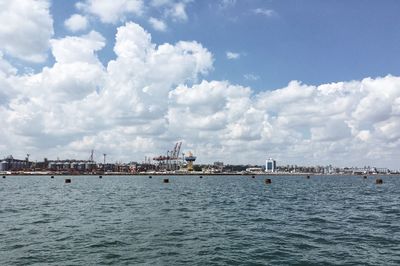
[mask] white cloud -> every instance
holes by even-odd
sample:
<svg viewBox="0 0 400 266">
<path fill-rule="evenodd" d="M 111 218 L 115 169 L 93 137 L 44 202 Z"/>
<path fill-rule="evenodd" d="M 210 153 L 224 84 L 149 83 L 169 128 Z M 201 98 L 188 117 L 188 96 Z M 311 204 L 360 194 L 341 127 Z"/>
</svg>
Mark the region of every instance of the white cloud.
<svg viewBox="0 0 400 266">
<path fill-rule="evenodd" d="M 238 59 L 240 58 L 240 54 L 238 53 L 233 52 L 229 51 L 227 51 L 226 54 L 227 59 L 233 60 L 234 59 Z"/>
<path fill-rule="evenodd" d="M 15 91 L 4 104 L 7 108 L 0 107 L 1 120 L 5 133 L 16 138 L 1 147 L 3 151 L 10 149 L 18 153 L 28 149 L 33 153 L 52 156 L 54 152 L 63 150 L 62 154 L 86 154 L 88 149 L 109 149 L 120 152 L 118 159 L 130 159 L 132 149 L 149 153 L 153 148 L 165 145 L 161 137 L 157 142 L 154 137 L 165 135 L 168 128 L 167 114 L 168 108 L 167 94 L 180 83 L 196 81 L 199 75 L 206 74 L 212 67 L 212 55 L 197 42 L 180 42 L 173 44 L 165 44 L 157 46 L 151 42 L 151 37 L 145 30 L 135 23 L 129 23 L 117 29 L 115 49 L 118 58 L 109 62 L 105 69 L 95 55 L 105 44 L 104 39 L 99 33 L 93 32 L 79 37 L 70 36 L 52 41 L 52 52 L 57 62 L 51 67 L 47 67 L 37 74 L 7 77 L 12 85 L 11 89 Z M 20 146 L 14 145 L 17 138 Z"/>
<path fill-rule="evenodd" d="M 276 15 L 276 12 L 275 11 L 271 9 L 257 8 L 255 9 L 252 10 L 252 11 L 254 14 L 261 15 L 268 17 L 271 17 Z"/>
<path fill-rule="evenodd" d="M 172 18 L 173 20 L 180 21 L 187 21 L 188 17 L 186 11 L 186 3 L 184 2 L 176 2 L 178 3 L 174 3 L 168 10 L 167 8 L 166 14 L 167 16 Z"/>
<path fill-rule="evenodd" d="M 11 1 L 0 1 L 0 49 L 7 54 L 20 59 L 37 63 L 45 61 L 47 56 L 47 51 L 49 47 L 49 40 L 53 34 L 53 21 L 49 11 L 50 3 L 46 0 L 15 0 Z"/>
<path fill-rule="evenodd" d="M 57 62 L 62 63 L 86 62 L 91 63 L 97 63 L 98 61 L 97 57 L 95 54 L 96 51 L 100 50 L 104 47 L 105 43 L 105 39 L 102 35 L 95 31 L 91 31 L 90 33 L 81 37 L 71 36 L 66 37 L 61 39 L 57 39 L 51 40 L 52 52 Z"/>
<path fill-rule="evenodd" d="M 164 20 L 169 19 L 176 22 L 186 22 L 188 19 L 188 15 L 186 11 L 187 5 L 188 4 L 192 2 L 192 0 L 151 0 L 149 6 L 155 8 L 160 12 L 163 14 Z"/>
<path fill-rule="evenodd" d="M 164 21 L 151 17 L 149 18 L 149 22 L 154 29 L 158 31 L 166 31 L 167 27 L 167 26 Z"/>
<path fill-rule="evenodd" d="M 114 1 L 106 0 L 85 0 L 76 4 L 77 8 L 82 10 L 88 13 L 98 16 L 103 23 L 116 23 L 119 21 L 124 21 L 127 14 L 142 15 L 144 7 L 142 0 L 112 0 Z"/>
<path fill-rule="evenodd" d="M 288 163 L 353 165 L 376 164 L 376 160 L 380 160 L 382 166 L 396 166 L 393 154 L 400 155 L 396 148 L 400 146 L 400 121 L 398 112 L 400 100 L 400 78 L 388 76 L 383 78 L 372 79 L 368 78 L 361 81 L 342 82 L 317 86 L 310 86 L 294 81 L 282 89 L 255 94 L 249 89 L 223 82 L 203 82 L 192 87 L 181 86 L 170 93 L 170 99 L 173 103 L 169 110 L 170 131 L 181 135 L 185 139 L 192 139 L 196 152 L 213 160 L 226 157 L 237 158 L 237 162 L 246 162 L 256 161 L 259 156 L 263 159 L 269 156 L 275 157 Z M 376 105 L 367 105 L 371 101 L 375 101 Z M 377 106 L 377 113 L 373 111 Z"/>
<path fill-rule="evenodd" d="M 16 75 L 17 71 L 10 63 L 3 58 L 3 54 L 0 50 L 0 76 L 5 75 L 3 76 Z"/>
<path fill-rule="evenodd" d="M 3 54 L 0 50 L 0 108 L 1 108 L 5 105 L 7 105 L 9 101 L 15 93 L 15 92 L 12 87 L 12 81 L 11 77 L 15 76 L 17 73 L 17 69 L 16 69 L 7 61 L 3 58 Z M 0 121 L 1 123 L 1 118 Z"/>
<path fill-rule="evenodd" d="M 74 32 L 86 30 L 88 26 L 88 21 L 86 17 L 78 14 L 73 14 L 72 16 L 67 19 L 64 23 L 64 24 L 70 31 Z"/>
<path fill-rule="evenodd" d="M 129 22 L 125 27 L 119 27 L 117 30 L 116 39 L 116 43 L 114 47 L 114 50 L 118 57 L 125 58 L 130 58 L 133 60 L 141 61 L 145 59 L 150 52 L 154 49 L 154 45 L 151 42 L 151 35 L 147 32 L 140 26 L 137 24 Z"/>
<path fill-rule="evenodd" d="M 400 77 L 390 76 L 312 86 L 293 81 L 283 88 L 271 91 L 255 92 L 251 88 L 233 84 L 227 81 L 199 81 L 213 68 L 213 58 L 211 53 L 199 43 L 180 41 L 174 44 L 167 43 L 158 45 L 153 42 L 150 34 L 137 24 L 130 22 L 118 28 L 114 49 L 116 57 L 103 66 L 96 55 L 105 45 L 104 37 L 94 31 L 82 36 L 69 36 L 51 41 L 51 49 L 55 59 L 55 65 L 43 68 L 39 73 L 21 75 L 0 55 L 0 122 L 1 154 L 8 154 L 11 150 L 17 158 L 29 152 L 39 160 L 43 156 L 53 157 L 69 154 L 86 159 L 91 148 L 109 153 L 109 160 L 134 160 L 164 152 L 177 140 L 184 140 L 183 151 L 193 150 L 201 162 L 220 160 L 233 163 L 263 163 L 266 157 L 278 158 L 278 163 L 305 164 L 373 165 L 397 167 L 400 143 Z"/>
<path fill-rule="evenodd" d="M 4 109 L 2 113 L 6 119 L 6 124 L 11 135 L 19 140 L 20 146 L 14 148 L 34 147 L 39 150 L 44 149 L 48 150 L 58 145 L 64 145 L 89 130 L 91 125 L 95 129 L 89 113 L 85 113 L 85 108 L 77 109 L 77 103 L 92 95 L 102 83 L 104 72 L 103 67 L 97 59 L 95 52 L 104 46 L 101 35 L 95 32 L 81 37 L 68 37 L 52 41 L 52 48 L 56 63 L 50 68 L 46 67 L 39 73 L 10 78 L 15 92 L 7 104 L 9 108 Z"/>
</svg>

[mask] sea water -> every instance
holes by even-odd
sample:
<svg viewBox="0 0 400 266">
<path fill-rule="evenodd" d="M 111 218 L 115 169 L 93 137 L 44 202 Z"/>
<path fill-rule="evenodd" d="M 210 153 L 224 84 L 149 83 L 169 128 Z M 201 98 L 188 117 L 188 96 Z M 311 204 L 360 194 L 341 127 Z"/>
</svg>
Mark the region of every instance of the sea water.
<svg viewBox="0 0 400 266">
<path fill-rule="evenodd" d="M 373 175 L 366 179 L 359 176 L 311 176 L 310 180 L 303 176 L 272 176 L 272 184 L 265 184 L 263 176 L 231 176 L 169 176 L 170 184 L 163 183 L 164 176 L 107 176 L 101 179 L 96 176 L 72 176 L 70 185 L 64 183 L 65 176 L 56 176 L 53 180 L 48 176 L 8 176 L 0 181 L 0 265 L 400 265 L 400 178 L 393 176 L 383 177 L 383 184 L 376 186 Z"/>
</svg>

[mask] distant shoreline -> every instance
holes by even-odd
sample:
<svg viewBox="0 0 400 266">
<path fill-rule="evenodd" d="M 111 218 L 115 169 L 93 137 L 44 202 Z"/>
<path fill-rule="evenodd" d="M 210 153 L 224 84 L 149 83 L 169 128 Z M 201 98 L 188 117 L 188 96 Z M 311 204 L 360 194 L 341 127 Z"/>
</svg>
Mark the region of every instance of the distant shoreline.
<svg viewBox="0 0 400 266">
<path fill-rule="evenodd" d="M 400 173 L 388 174 L 327 174 L 305 173 L 204 173 L 196 172 L 194 173 L 137 173 L 133 174 L 129 173 L 75 173 L 77 174 L 71 173 L 1 173 L 0 176 L 358 176 L 362 177 L 367 176 L 367 177 L 390 176 L 396 176 L 400 177 Z"/>
</svg>

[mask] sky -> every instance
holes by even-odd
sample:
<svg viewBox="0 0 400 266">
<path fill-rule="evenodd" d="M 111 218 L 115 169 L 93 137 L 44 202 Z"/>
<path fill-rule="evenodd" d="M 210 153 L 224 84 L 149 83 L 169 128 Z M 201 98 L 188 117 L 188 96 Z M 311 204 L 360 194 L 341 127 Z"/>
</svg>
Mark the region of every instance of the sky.
<svg viewBox="0 0 400 266">
<path fill-rule="evenodd" d="M 89 159 L 91 149 L 95 149 L 95 159 L 101 161 L 104 152 L 108 161 L 142 161 L 145 157 L 154 157 L 171 150 L 176 142 L 182 141 L 182 152 L 194 152 L 199 163 L 225 162 L 239 164 L 264 164 L 266 159 L 272 157 L 280 164 L 356 166 L 362 167 L 367 165 L 399 169 L 400 117 L 400 5 L 399 1 L 350 1 L 196 0 L 81 0 L 61 1 L 39 0 L 0 0 L 0 158 L 10 155 L 23 159 L 28 153 L 33 160 L 65 158 Z"/>
</svg>

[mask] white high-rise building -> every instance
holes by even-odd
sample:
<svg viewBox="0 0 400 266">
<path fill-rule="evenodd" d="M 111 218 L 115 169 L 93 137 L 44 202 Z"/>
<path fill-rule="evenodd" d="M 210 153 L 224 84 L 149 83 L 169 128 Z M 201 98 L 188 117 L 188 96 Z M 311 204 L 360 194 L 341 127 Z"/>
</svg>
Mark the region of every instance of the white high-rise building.
<svg viewBox="0 0 400 266">
<path fill-rule="evenodd" d="M 274 159 L 270 158 L 267 160 L 266 161 L 266 172 L 270 172 L 271 173 L 276 172 L 276 161 Z"/>
</svg>

